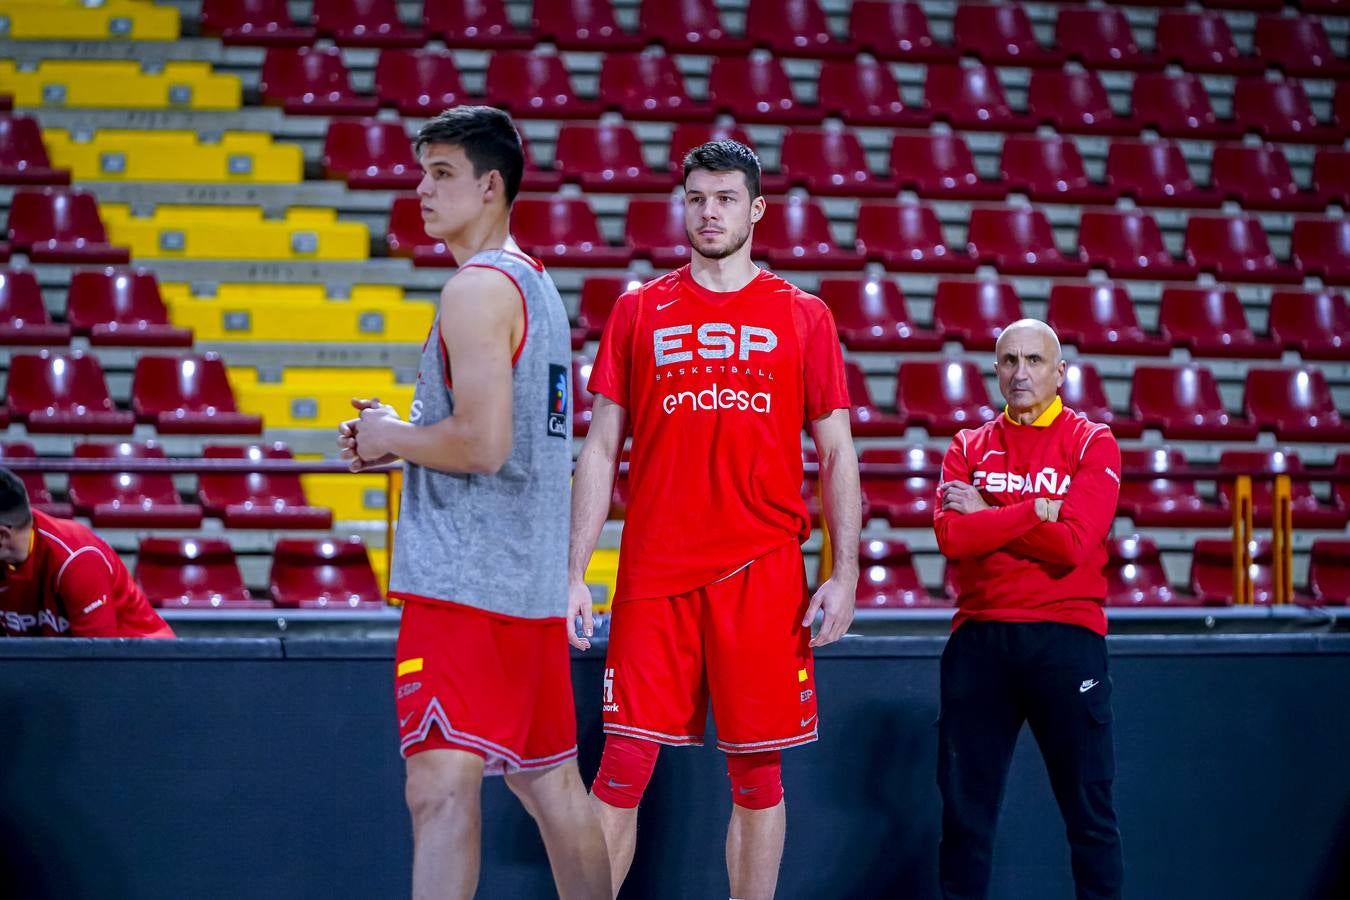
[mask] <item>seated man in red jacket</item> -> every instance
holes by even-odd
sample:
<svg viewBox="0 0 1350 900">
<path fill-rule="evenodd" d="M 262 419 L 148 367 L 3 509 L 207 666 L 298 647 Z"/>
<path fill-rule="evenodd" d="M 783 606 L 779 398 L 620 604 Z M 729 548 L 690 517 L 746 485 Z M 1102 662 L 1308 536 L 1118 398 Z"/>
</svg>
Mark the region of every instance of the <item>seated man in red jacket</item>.
<svg viewBox="0 0 1350 900">
<path fill-rule="evenodd" d="M 22 481 L 9 470 L 0 468 L 0 634 L 11 636 L 141 637 L 174 638 L 172 630 L 151 606 L 117 554 L 85 526 L 32 510 Z"/>
<path fill-rule="evenodd" d="M 1007 408 L 994 422 L 958 433 L 946 453 L 934 522 L 939 548 L 957 569 L 958 608 L 941 662 L 938 779 L 943 801 L 940 876 L 943 900 L 985 898 L 988 890 L 995 825 L 1014 746 L 1024 722 L 1029 724 L 1040 748 L 1067 831 L 1078 900 L 1120 898 L 1123 873 L 1121 845 L 1112 798 L 1114 766 L 1104 604 L 1106 540 L 1117 506 L 1121 453 L 1109 428 L 1065 407 L 1057 394 L 1066 371 L 1056 334 L 1046 323 L 1027 319 L 1009 325 L 996 342 L 996 371 Z"/>
</svg>

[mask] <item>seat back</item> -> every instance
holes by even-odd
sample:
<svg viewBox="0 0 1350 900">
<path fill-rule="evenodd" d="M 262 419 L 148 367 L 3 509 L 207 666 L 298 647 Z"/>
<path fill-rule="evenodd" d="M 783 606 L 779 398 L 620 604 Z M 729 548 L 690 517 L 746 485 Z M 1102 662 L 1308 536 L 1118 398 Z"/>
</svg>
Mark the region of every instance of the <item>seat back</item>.
<svg viewBox="0 0 1350 900">
<path fill-rule="evenodd" d="M 913 189 L 922 194 L 935 194 L 979 186 L 982 182 L 976 170 L 972 154 L 965 140 L 958 133 L 899 133 L 893 138 L 891 148 L 891 169 L 903 187 Z"/>
<path fill-rule="evenodd" d="M 228 541 L 221 539 L 195 538 L 142 538 L 137 555 L 135 577 L 150 603 L 157 607 L 226 607 L 250 602 L 251 598 L 242 578 L 234 552 Z"/>
<path fill-rule="evenodd" d="M 1124 538 L 1108 540 L 1108 562 L 1104 570 L 1108 584 L 1106 598 L 1108 606 L 1166 606 L 1178 598 L 1168 582 L 1163 566 L 1159 549 L 1152 539 L 1132 535 Z"/>
<path fill-rule="evenodd" d="M 223 361 L 216 353 L 179 356 L 142 356 L 137 362 L 132 381 L 132 405 L 138 415 L 153 416 L 168 412 L 217 413 L 238 411 Z"/>
<path fill-rule="evenodd" d="M 584 198 L 554 196 L 547 198 L 521 198 L 513 206 L 512 231 L 523 246 L 537 246 L 579 247 L 588 245 L 604 247 L 606 243 L 600 231 L 598 220 Z"/>
<path fill-rule="evenodd" d="M 406 114 L 419 112 L 429 116 L 464 102 L 468 96 L 463 86 L 459 70 L 451 53 L 447 51 L 422 49 L 418 50 L 388 48 L 382 51 L 376 65 L 374 78 L 375 92 L 382 103 L 396 106 Z M 401 129 L 397 123 L 384 123 Z"/>
<path fill-rule="evenodd" d="M 51 320 L 45 305 L 39 284 L 32 270 L 24 269 L 0 269 L 0 323 L 20 327 L 26 324 L 48 324 Z"/>
<path fill-rule="evenodd" d="M 1103 342 L 1125 336 L 1138 337 L 1142 332 L 1134 305 L 1126 289 L 1118 285 L 1109 284 L 1057 283 L 1051 289 L 1047 310 L 1047 321 L 1062 339 L 1070 344 L 1085 339 L 1092 342 Z"/>
<path fill-rule="evenodd" d="M 115 412 L 116 408 L 110 396 L 101 366 L 96 358 L 77 351 L 71 354 L 55 353 L 44 350 L 34 354 L 15 354 L 11 357 L 6 388 L 6 404 L 13 411 L 25 414 L 49 408 L 76 413 L 86 411 Z"/>
<path fill-rule="evenodd" d="M 1097 131 L 1109 126 L 1116 118 L 1107 93 L 1096 71 L 1089 69 L 1079 70 L 1037 69 L 1032 72 L 1027 102 L 1029 112 L 1039 122 L 1047 122 L 1065 131 Z"/>
<path fill-rule="evenodd" d="M 1163 290 L 1159 315 L 1159 329 L 1166 338 L 1178 344 L 1188 345 L 1198 341 L 1211 344 L 1251 343 L 1256 339 L 1248 323 L 1243 306 L 1235 291 L 1217 287 L 1170 287 Z"/>
<path fill-rule="evenodd" d="M 1133 197 L 1138 202 L 1164 202 L 1195 193 L 1197 188 L 1180 148 L 1174 141 L 1152 141 L 1118 140 L 1112 142 L 1108 150 L 1106 166 L 1106 182 L 1121 194 Z"/>
<path fill-rule="evenodd" d="M 591 174 L 613 179 L 634 178 L 646 172 L 639 141 L 629 126 L 620 123 L 608 122 L 599 124 L 564 124 L 559 130 L 555 154 L 555 166 L 570 175 Z"/>
<path fill-rule="evenodd" d="M 941 334 L 959 339 L 968 350 L 992 350 L 998 337 L 1006 326 L 1023 318 L 1021 301 L 1011 283 L 985 280 L 946 280 L 939 283 L 934 299 L 933 312 L 934 328 Z"/>
<path fill-rule="evenodd" d="M 270 593 L 275 604 L 280 607 L 322 607 L 345 608 L 382 604 L 383 597 L 370 564 L 365 547 L 357 537 L 346 539 L 280 539 L 275 546 L 270 579 Z"/>
<path fill-rule="evenodd" d="M 95 198 L 89 192 L 48 187 L 38 190 L 19 190 L 14 193 L 11 203 L 8 229 L 10 242 L 19 248 L 26 248 L 38 243 L 52 241 L 74 243 L 107 243 L 107 235 L 99 214 Z"/>
<path fill-rule="evenodd" d="M 155 275 L 147 269 L 129 270 L 106 268 L 102 270 L 84 270 L 75 272 L 71 278 L 68 296 L 68 317 L 75 328 L 86 331 L 96 325 L 114 322 L 121 324 L 168 324 L 168 312 L 163 302 Z"/>
<path fill-rule="evenodd" d="M 168 472 L 128 472 L 106 473 L 72 472 L 69 477 L 69 495 L 77 510 L 86 515 L 96 507 L 104 504 L 125 507 L 141 507 L 153 505 L 177 505 L 182 502 Z M 142 442 L 94 443 L 79 443 L 74 446 L 74 459 L 109 460 L 148 460 L 165 458 L 164 450 L 153 441 Z"/>
</svg>

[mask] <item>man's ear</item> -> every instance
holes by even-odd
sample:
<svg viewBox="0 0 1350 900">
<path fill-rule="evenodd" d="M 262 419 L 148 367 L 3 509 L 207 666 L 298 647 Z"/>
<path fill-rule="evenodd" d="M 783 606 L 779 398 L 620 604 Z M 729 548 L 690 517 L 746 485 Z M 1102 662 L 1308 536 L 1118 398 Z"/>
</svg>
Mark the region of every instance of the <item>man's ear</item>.
<svg viewBox="0 0 1350 900">
<path fill-rule="evenodd" d="M 758 223 L 762 218 L 767 210 L 767 206 L 766 202 L 762 196 L 758 196 L 752 202 L 750 219 L 752 225 Z"/>
</svg>

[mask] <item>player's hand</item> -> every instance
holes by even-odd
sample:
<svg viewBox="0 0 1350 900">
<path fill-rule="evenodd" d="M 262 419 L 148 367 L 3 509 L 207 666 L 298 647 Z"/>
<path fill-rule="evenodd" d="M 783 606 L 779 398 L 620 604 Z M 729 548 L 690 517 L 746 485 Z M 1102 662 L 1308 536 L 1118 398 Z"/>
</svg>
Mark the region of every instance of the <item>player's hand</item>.
<svg viewBox="0 0 1350 900">
<path fill-rule="evenodd" d="M 831 577 L 817 589 L 808 607 L 802 625 L 809 628 L 819 612 L 823 610 L 824 616 L 820 629 L 810 643 L 810 647 L 820 647 L 837 641 L 846 633 L 854 618 L 856 594 L 856 579 L 850 584 L 845 580 Z"/>
<path fill-rule="evenodd" d="M 960 514 L 967 514 L 990 508 L 977 489 L 972 485 L 957 481 L 942 482 L 939 486 L 942 500 L 942 509 Z"/>
<path fill-rule="evenodd" d="M 1047 500 L 1047 517 L 1045 521 L 1050 522 L 1058 522 L 1059 516 L 1063 503 L 1061 500 Z"/>
<path fill-rule="evenodd" d="M 372 461 L 363 460 L 358 456 L 356 436 L 360 422 L 360 418 L 353 418 L 339 423 L 337 442 L 340 458 L 349 462 L 350 471 L 358 472 L 365 468 L 384 462 L 393 461 L 393 456 L 386 460 Z M 352 398 L 351 405 L 359 412 L 363 410 L 376 408 L 381 405 L 378 398 L 364 399 Z"/>
<path fill-rule="evenodd" d="M 390 443 L 396 430 L 405 425 L 392 407 L 372 401 L 375 405 L 366 406 L 361 411 L 356 423 L 353 436 L 355 458 L 361 462 L 361 469 L 391 461 L 396 458 Z"/>
<path fill-rule="evenodd" d="M 568 596 L 567 621 L 567 633 L 569 644 L 583 651 L 590 649 L 591 644 L 590 639 L 593 633 L 593 621 L 592 598 L 590 590 L 583 580 L 570 580 Z M 581 630 L 578 634 L 577 617 L 581 618 Z"/>
</svg>

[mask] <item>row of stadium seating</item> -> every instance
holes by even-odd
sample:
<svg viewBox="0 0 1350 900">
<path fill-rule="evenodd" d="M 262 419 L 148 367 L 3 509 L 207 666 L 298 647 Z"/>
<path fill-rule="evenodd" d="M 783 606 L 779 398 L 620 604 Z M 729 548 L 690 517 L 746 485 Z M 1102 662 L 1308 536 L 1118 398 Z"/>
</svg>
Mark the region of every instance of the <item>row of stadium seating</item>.
<svg viewBox="0 0 1350 900">
<path fill-rule="evenodd" d="M 131 0 L 102 0 L 98 3 L 84 3 L 73 0 L 4 0 L 0 5 L 0 17 L 3 21 L 2 38 L 13 40 L 82 40 L 173 41 L 180 37 L 180 14 L 176 8 Z"/>
<path fill-rule="evenodd" d="M 145 66 L 136 60 L 47 60 L 32 68 L 20 68 L 12 59 L 0 59 L 0 83 L 17 104 L 24 106 L 60 106 L 78 108 L 237 110 L 242 104 L 242 87 L 238 76 L 215 73 L 208 62 L 183 61 Z"/>
<path fill-rule="evenodd" d="M 203 32 L 240 44 L 310 44 L 323 37 L 345 46 L 421 46 L 430 38 L 468 49 L 519 49 L 547 42 L 567 50 L 633 50 L 655 43 L 670 52 L 739 55 L 758 47 L 789 56 L 839 58 L 867 52 L 886 60 L 926 63 L 950 61 L 966 54 L 994 64 L 1029 66 L 1056 65 L 1071 59 L 1093 68 L 1152 69 L 1175 63 L 1195 71 L 1248 72 L 1270 67 L 1327 77 L 1341 71 L 1326 32 L 1318 18 L 1266 15 L 1254 22 L 1254 55 L 1241 54 L 1223 14 L 1168 10 L 1160 14 L 1151 29 L 1117 9 L 1061 7 L 1054 15 L 1054 45 L 1038 42 L 1028 10 L 1019 4 L 958 3 L 952 21 L 952 42 L 936 41 L 920 3 L 861 0 L 849 5 L 847 39 L 833 33 L 823 9 L 813 0 L 750 0 L 742 36 L 724 27 L 714 0 L 642 0 L 637 35 L 621 29 L 609 0 L 535 0 L 529 29 L 516 29 L 500 0 L 428 0 L 417 24 L 402 21 L 393 0 L 314 0 L 312 24 L 296 25 L 282 0 L 204 0 L 201 21 Z M 1234 0 L 1205 4 L 1222 8 L 1280 10 L 1281 0 Z M 1306 12 L 1338 12 L 1339 0 L 1306 0 L 1301 5 Z M 1153 38 L 1151 48 L 1142 50 L 1132 25 Z M 1182 0 L 1124 5 L 1181 6 Z"/>
</svg>

